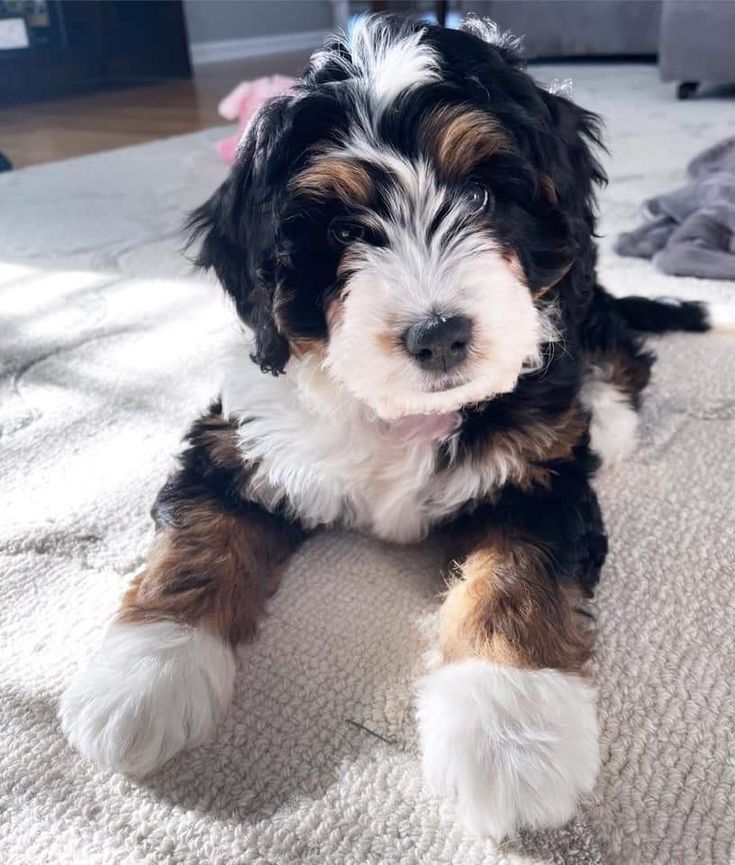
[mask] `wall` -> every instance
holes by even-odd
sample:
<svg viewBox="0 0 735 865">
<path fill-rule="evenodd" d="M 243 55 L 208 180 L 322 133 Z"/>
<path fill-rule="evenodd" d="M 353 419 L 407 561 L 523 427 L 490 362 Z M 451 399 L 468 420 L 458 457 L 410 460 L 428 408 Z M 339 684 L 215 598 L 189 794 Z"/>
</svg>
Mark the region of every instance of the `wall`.
<svg viewBox="0 0 735 865">
<path fill-rule="evenodd" d="M 318 31 L 328 32 L 332 27 L 332 4 L 327 0 L 184 0 L 184 5 L 190 44 L 246 39 L 291 33 Z"/>
</svg>

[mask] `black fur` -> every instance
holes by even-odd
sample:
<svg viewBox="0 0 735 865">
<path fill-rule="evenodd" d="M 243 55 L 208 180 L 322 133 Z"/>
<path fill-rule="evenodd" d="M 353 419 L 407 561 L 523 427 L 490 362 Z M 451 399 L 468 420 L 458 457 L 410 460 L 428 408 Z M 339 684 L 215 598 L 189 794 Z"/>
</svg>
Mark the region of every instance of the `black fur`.
<svg viewBox="0 0 735 865">
<path fill-rule="evenodd" d="M 600 464 L 585 443 L 577 449 L 576 460 L 546 464 L 551 471 L 550 485 L 528 492 L 510 485 L 505 488 L 495 502 L 483 504 L 458 518 L 451 527 L 455 533 L 467 534 L 489 525 L 522 543 L 531 540 L 545 552 L 546 575 L 556 586 L 577 585 L 588 597 L 593 593 L 607 554 L 608 542 L 597 497 L 588 481 Z"/>
<path fill-rule="evenodd" d="M 697 301 L 657 300 L 640 297 L 625 297 L 616 301 L 616 310 L 627 326 L 636 331 L 652 333 L 661 333 L 673 331 L 705 332 L 711 329 L 706 306 Z"/>
<path fill-rule="evenodd" d="M 158 494 L 151 511 L 157 529 L 177 525 L 180 509 L 190 503 L 206 499 L 216 503 L 221 510 L 232 513 L 242 513 L 250 507 L 243 495 L 247 485 L 248 468 L 240 461 L 223 459 L 214 446 L 218 438 L 226 441 L 228 436 L 234 437 L 237 425 L 223 417 L 221 403 L 217 401 L 210 406 L 208 413 L 193 423 L 186 436 L 184 449 L 179 456 L 177 469 L 172 473 Z"/>
</svg>

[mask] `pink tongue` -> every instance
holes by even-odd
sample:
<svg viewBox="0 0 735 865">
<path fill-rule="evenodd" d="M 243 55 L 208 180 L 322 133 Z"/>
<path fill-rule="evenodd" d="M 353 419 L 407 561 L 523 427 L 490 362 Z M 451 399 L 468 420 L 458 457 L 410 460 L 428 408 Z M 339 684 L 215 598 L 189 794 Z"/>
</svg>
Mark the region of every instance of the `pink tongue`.
<svg viewBox="0 0 735 865">
<path fill-rule="evenodd" d="M 448 438 L 461 424 L 461 417 L 459 412 L 408 415 L 392 423 L 390 429 L 393 436 L 397 438 L 409 441 L 429 442 L 438 441 Z"/>
</svg>

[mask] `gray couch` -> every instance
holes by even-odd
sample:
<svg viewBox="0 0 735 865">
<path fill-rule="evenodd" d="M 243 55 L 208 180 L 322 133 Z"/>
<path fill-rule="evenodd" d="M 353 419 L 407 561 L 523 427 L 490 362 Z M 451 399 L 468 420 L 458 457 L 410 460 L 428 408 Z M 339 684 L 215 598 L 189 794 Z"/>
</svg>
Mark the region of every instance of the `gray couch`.
<svg viewBox="0 0 735 865">
<path fill-rule="evenodd" d="M 661 17 L 661 0 L 465 0 L 458 4 L 463 14 L 471 13 L 494 20 L 503 29 L 524 37 L 524 54 L 530 59 L 594 56 L 654 56 L 658 49 L 659 26 Z"/>
<path fill-rule="evenodd" d="M 699 82 L 718 83 L 735 82 L 735 0 L 464 0 L 457 5 L 463 14 L 472 13 L 493 19 L 503 29 L 524 36 L 525 55 L 530 59 L 577 57 L 637 57 L 658 55 L 663 81 L 680 81 L 679 96 L 683 98 L 693 94 Z"/>
<path fill-rule="evenodd" d="M 665 0 L 662 10 L 659 46 L 659 67 L 663 81 L 679 81 L 679 98 L 692 96 L 700 82 L 719 84 L 735 82 L 735 0 Z"/>
</svg>

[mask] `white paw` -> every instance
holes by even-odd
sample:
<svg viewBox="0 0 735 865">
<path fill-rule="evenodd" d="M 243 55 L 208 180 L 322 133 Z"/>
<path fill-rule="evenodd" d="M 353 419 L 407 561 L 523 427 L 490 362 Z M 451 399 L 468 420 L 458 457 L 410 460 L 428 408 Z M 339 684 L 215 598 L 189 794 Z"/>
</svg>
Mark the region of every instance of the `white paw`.
<svg viewBox="0 0 735 865">
<path fill-rule="evenodd" d="M 192 628 L 168 621 L 141 624 L 115 623 L 111 625 L 98 651 L 76 675 L 62 697 L 60 712 L 62 728 L 69 741 L 83 756 L 104 767 L 136 777 L 141 777 L 155 770 L 182 749 L 199 743 L 208 738 L 231 700 L 235 671 L 233 652 L 221 639 L 200 628 Z"/>
<path fill-rule="evenodd" d="M 500 840 L 521 827 L 542 828 L 562 825 L 573 816 L 579 796 L 593 789 L 599 766 L 598 737 L 594 689 L 577 676 L 549 669 L 532 671 L 509 668 L 476 659 L 445 666 L 419 682 L 418 717 L 424 776 L 434 789 L 453 800 L 463 821 L 472 831 Z"/>
</svg>

